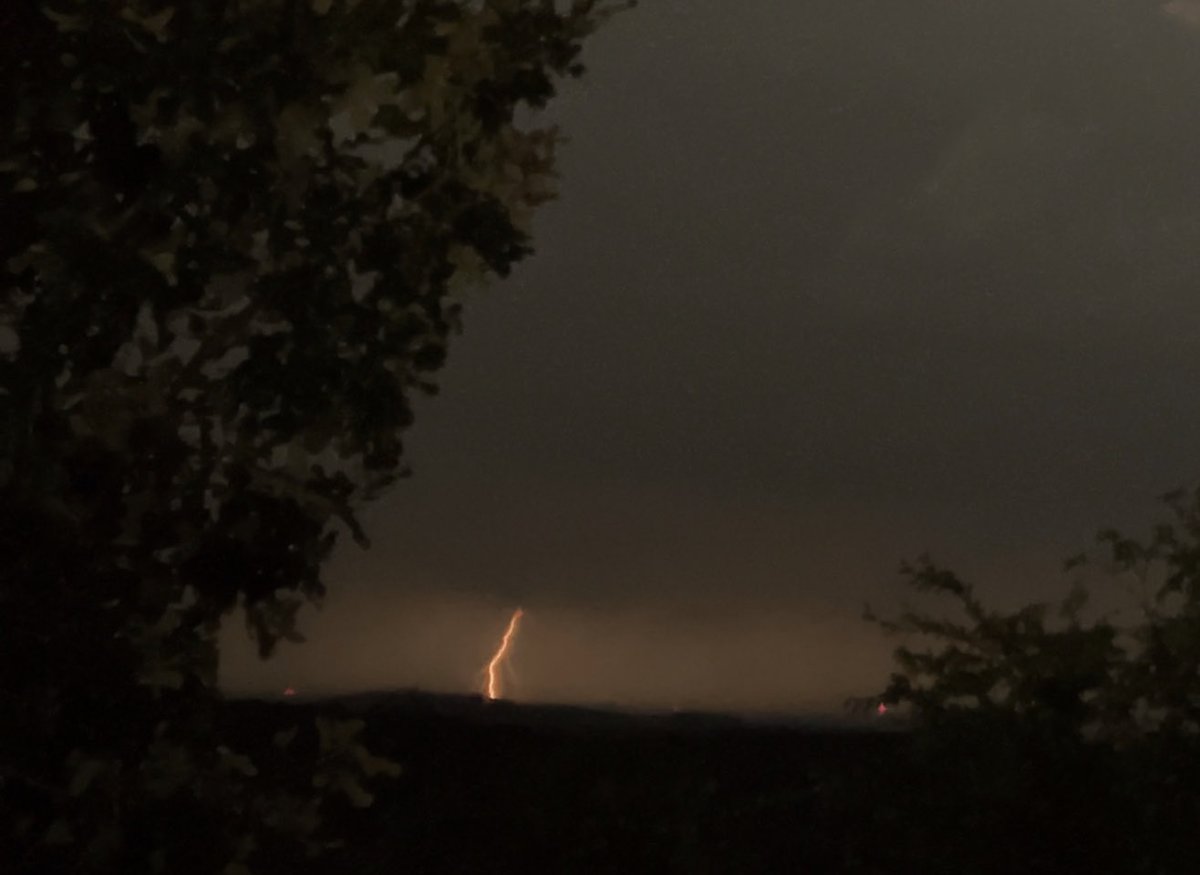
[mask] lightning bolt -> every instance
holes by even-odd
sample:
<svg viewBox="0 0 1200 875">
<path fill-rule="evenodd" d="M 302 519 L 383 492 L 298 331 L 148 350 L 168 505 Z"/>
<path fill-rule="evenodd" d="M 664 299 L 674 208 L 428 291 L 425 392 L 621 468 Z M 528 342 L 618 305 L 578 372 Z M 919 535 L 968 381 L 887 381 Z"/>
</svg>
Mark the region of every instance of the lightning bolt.
<svg viewBox="0 0 1200 875">
<path fill-rule="evenodd" d="M 510 649 L 512 641 L 516 634 L 523 611 L 519 606 L 511 617 L 500 644 L 488 664 L 486 670 L 487 680 L 484 692 L 487 699 L 494 700 L 498 698 L 500 693 L 497 675 L 497 670 L 506 657 Z"/>
</svg>

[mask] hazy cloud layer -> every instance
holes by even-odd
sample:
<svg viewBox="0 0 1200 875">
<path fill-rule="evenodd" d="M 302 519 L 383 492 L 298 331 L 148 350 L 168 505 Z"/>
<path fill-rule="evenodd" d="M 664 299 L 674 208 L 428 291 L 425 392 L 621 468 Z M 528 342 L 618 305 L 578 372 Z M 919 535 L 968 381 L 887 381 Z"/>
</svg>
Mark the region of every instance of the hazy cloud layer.
<svg viewBox="0 0 1200 875">
<path fill-rule="evenodd" d="M 267 671 L 326 684 L 409 683 L 465 690 L 513 605 L 530 609 L 528 635 L 516 659 L 522 696 L 614 701 L 693 701 L 717 706 L 832 701 L 882 671 L 888 646 L 856 621 L 862 599 L 893 600 L 896 562 L 928 547 L 1012 602 L 1057 586 L 1056 560 L 1081 548 L 1098 526 L 1145 524 L 1157 493 L 1197 477 L 1200 224 L 1200 99 L 1195 4 L 1080 0 L 820 0 L 816 2 L 680 0 L 646 4 L 599 35 L 589 48 L 590 78 L 567 90 L 555 116 L 572 139 L 563 154 L 563 198 L 540 217 L 537 256 L 510 281 L 472 299 L 438 399 L 421 407 L 410 445 L 417 474 L 368 515 L 376 549 L 338 555 L 329 604 L 309 644 Z M 250 677 L 243 657 L 229 655 L 230 683 Z"/>
</svg>

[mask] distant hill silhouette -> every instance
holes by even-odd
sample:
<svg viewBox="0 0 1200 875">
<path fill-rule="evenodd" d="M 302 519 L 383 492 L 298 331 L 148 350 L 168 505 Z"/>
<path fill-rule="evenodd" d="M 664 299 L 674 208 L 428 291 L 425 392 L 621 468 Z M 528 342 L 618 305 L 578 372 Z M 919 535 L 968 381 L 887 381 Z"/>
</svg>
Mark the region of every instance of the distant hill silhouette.
<svg viewBox="0 0 1200 875">
<path fill-rule="evenodd" d="M 441 872 L 592 871 L 633 872 L 765 871 L 803 851 L 807 859 L 835 860 L 837 848 L 822 851 L 800 843 L 814 822 L 816 790 L 828 765 L 887 760 L 903 740 L 902 733 L 869 730 L 895 727 L 894 723 L 823 716 L 738 715 L 682 711 L 652 712 L 487 700 L 474 695 L 445 695 L 411 691 L 384 691 L 335 697 L 234 701 L 229 710 L 249 746 L 252 739 L 323 714 L 363 717 L 371 750 L 403 763 L 404 776 L 373 788 L 378 797 L 370 809 L 346 814 L 347 849 L 331 872 Z M 705 869 L 697 860 L 727 858 L 729 868 Z"/>
</svg>

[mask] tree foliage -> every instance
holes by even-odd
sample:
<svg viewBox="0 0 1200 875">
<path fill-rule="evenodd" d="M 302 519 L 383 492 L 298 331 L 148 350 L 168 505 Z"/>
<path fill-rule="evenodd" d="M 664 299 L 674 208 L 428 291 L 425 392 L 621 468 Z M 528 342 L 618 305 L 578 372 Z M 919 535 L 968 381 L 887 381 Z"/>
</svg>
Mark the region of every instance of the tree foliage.
<svg viewBox="0 0 1200 875">
<path fill-rule="evenodd" d="M 919 721 L 932 722 L 963 712 L 1008 713 L 1029 721 L 1051 722 L 1078 737 L 1122 744 L 1150 736 L 1180 738 L 1200 737 L 1200 490 L 1171 492 L 1162 498 L 1171 516 L 1140 541 L 1106 528 L 1097 536 L 1108 572 L 1136 581 L 1136 621 L 1120 621 L 1112 615 L 1085 616 L 1090 592 L 1079 581 L 1060 604 L 1031 604 L 1010 612 L 988 609 L 970 585 L 926 556 L 901 568 L 913 589 L 950 600 L 956 606 L 950 617 L 910 610 L 893 620 L 876 620 L 886 631 L 910 637 L 894 651 L 898 668 L 882 698 L 886 703 L 910 705 Z M 1068 572 L 1095 563 L 1097 558 L 1080 555 L 1066 561 Z"/>
<path fill-rule="evenodd" d="M 1098 554 L 1067 560 L 1069 572 L 1102 566 L 1106 575 L 1133 581 L 1133 617 L 1087 610 L 1088 590 L 1079 582 L 1059 604 L 1032 604 L 1008 612 L 987 607 L 971 585 L 925 556 L 901 569 L 914 590 L 949 603 L 948 611 L 909 610 L 894 619 L 871 618 L 905 640 L 895 651 L 897 668 L 880 699 L 910 713 L 914 726 L 907 758 L 890 762 L 887 777 L 861 806 L 892 813 L 899 797 L 921 814 L 894 813 L 886 850 L 873 855 L 876 866 L 907 861 L 936 846 L 950 871 L 1112 871 L 1178 873 L 1193 871 L 1200 850 L 1194 827 L 1200 811 L 1200 641 L 1200 491 L 1164 495 L 1169 516 L 1141 540 L 1110 529 L 1100 532 Z"/>
<path fill-rule="evenodd" d="M 149 859 L 160 872 L 249 865 L 259 841 L 242 822 L 309 834 L 317 816 L 312 793 L 265 802 L 256 766 L 214 740 L 216 629 L 239 604 L 264 657 L 284 638 L 299 638 L 293 619 L 301 603 L 324 595 L 320 569 L 341 529 L 368 543 L 354 512 L 406 472 L 401 434 L 411 424 L 413 395 L 430 392 L 461 317 L 460 290 L 506 272 L 529 251 L 532 212 L 554 194 L 555 130 L 518 122 L 523 110 L 545 107 L 561 77 L 580 75 L 580 43 L 616 7 L 591 0 L 481 0 L 21 0 L 0 10 L 0 478 L 0 762 L 2 839 L 32 869 L 49 853 L 102 866 Z M 362 774 L 381 767 L 361 754 L 316 787 L 363 802 Z M 204 847 L 178 840 L 185 808 Z M 327 726 L 318 745 L 358 748 Z"/>
</svg>

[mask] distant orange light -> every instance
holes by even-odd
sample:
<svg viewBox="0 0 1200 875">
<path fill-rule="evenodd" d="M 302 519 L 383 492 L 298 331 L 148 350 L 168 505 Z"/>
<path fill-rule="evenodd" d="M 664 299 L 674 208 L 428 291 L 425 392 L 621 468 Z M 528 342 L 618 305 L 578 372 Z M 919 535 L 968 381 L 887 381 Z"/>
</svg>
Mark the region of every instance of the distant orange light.
<svg viewBox="0 0 1200 875">
<path fill-rule="evenodd" d="M 518 607 L 514 612 L 510 620 L 499 647 L 486 667 L 487 681 L 485 689 L 485 695 L 490 701 L 499 698 L 500 690 L 496 672 L 498 667 L 505 658 L 510 647 L 511 642 L 517 630 L 519 622 L 523 614 L 523 610 Z"/>
</svg>

